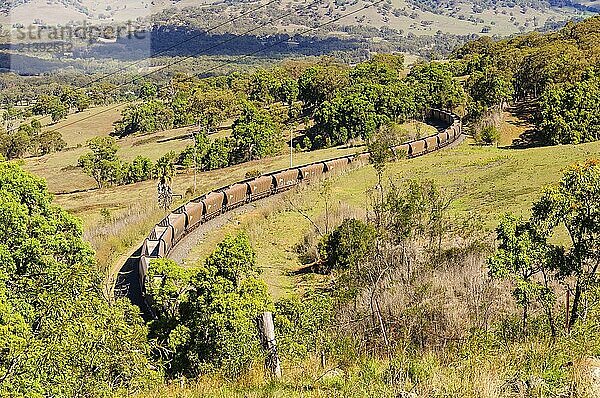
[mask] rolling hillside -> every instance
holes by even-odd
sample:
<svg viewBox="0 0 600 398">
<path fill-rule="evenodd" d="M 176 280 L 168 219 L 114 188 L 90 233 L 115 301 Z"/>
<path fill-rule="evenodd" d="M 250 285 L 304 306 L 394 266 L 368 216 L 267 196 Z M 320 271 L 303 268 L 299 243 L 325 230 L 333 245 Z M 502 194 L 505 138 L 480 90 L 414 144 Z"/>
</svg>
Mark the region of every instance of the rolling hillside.
<svg viewBox="0 0 600 398">
<path fill-rule="evenodd" d="M 558 180 L 564 168 L 573 163 L 600 156 L 600 143 L 521 149 L 511 149 L 507 146 L 483 147 L 474 144 L 472 140 L 467 140 L 459 146 L 422 157 L 388 164 L 385 180 L 396 184 L 409 179 L 431 179 L 441 186 L 454 199 L 451 208 L 454 217 L 475 217 L 491 232 L 496 226 L 501 216 L 508 211 L 527 217 L 531 204 L 539 198 L 543 187 Z M 315 233 L 311 219 L 324 229 L 326 217 L 326 202 L 330 207 L 330 224 L 335 224 L 345 217 L 364 217 L 364 207 L 368 200 L 368 193 L 378 182 L 373 167 L 367 166 L 331 180 L 327 185 L 319 184 L 289 194 L 284 198 L 264 206 L 257 204 L 257 209 L 242 215 L 235 216 L 225 225 L 200 236 L 198 242 L 182 262 L 188 266 L 201 264 L 203 260 L 227 234 L 242 230 L 247 230 L 258 255 L 258 262 L 264 271 L 263 277 L 274 295 L 286 294 L 314 285 L 320 278 L 314 274 L 298 273 L 304 266 L 296 249 L 305 237 Z M 503 136 L 501 142 L 508 144 L 526 127 L 519 119 L 508 117 L 503 126 Z"/>
<path fill-rule="evenodd" d="M 381 4 L 371 10 L 338 23 L 342 27 L 356 26 L 385 27 L 420 34 L 434 34 L 439 30 L 445 33 L 458 34 L 480 33 L 483 27 L 487 26 L 486 33 L 495 34 L 508 34 L 543 27 L 546 22 L 560 21 L 598 10 L 598 1 L 581 2 L 577 1 L 558 2 L 554 1 L 457 1 L 392 0 Z M 140 2 L 106 0 L 102 1 L 92 0 L 75 1 L 71 0 L 22 0 L 5 6 L 4 12 L 9 22 L 27 25 L 36 22 L 44 24 L 64 24 L 71 21 L 77 22 L 100 23 L 122 22 L 155 16 L 155 20 L 163 20 L 192 22 L 193 26 L 205 28 L 223 21 L 223 16 L 233 16 L 260 4 L 237 1 L 225 3 L 221 2 L 180 0 L 163 0 Z M 364 6 L 369 2 L 355 0 L 341 1 L 314 2 L 298 0 L 287 0 L 272 5 L 233 27 L 224 27 L 224 31 L 231 32 L 242 29 L 246 25 L 287 10 L 295 11 L 289 17 L 277 23 L 273 28 L 280 32 L 290 32 L 340 15 L 344 12 Z"/>
</svg>

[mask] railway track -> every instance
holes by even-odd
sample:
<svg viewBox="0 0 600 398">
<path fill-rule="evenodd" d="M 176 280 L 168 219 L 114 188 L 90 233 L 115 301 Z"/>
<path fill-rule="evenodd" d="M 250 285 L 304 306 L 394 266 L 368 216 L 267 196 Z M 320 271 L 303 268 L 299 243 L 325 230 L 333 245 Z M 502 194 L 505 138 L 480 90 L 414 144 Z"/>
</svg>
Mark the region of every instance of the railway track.
<svg viewBox="0 0 600 398">
<path fill-rule="evenodd" d="M 286 191 L 305 182 L 343 172 L 369 163 L 369 152 L 364 152 L 359 154 L 344 156 L 281 170 L 238 182 L 215 190 L 198 197 L 177 208 L 156 225 L 140 247 L 127 260 L 120 270 L 113 292 L 116 296 L 127 297 L 139 307 L 146 318 L 151 318 L 150 310 L 146 304 L 144 287 L 148 268 L 152 259 L 168 257 L 170 252 L 182 238 L 201 225 L 212 219 L 243 205 Z M 429 112 L 430 118 L 445 125 L 437 134 L 405 143 L 391 148 L 396 153 L 404 152 L 408 158 L 418 157 L 441 149 L 462 138 L 462 123 L 458 116 L 450 112 L 434 109 Z"/>
</svg>

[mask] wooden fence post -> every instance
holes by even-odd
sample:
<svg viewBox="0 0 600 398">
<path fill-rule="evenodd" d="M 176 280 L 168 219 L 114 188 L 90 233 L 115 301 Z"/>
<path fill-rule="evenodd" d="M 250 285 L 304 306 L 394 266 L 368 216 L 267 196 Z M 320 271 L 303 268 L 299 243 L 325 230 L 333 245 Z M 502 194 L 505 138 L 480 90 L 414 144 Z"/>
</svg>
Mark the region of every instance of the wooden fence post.
<svg viewBox="0 0 600 398">
<path fill-rule="evenodd" d="M 271 312 L 264 312 L 257 317 L 258 329 L 262 347 L 266 352 L 265 367 L 274 377 L 281 378 L 282 373 L 280 363 L 277 352 L 275 335 L 273 317 Z"/>
</svg>

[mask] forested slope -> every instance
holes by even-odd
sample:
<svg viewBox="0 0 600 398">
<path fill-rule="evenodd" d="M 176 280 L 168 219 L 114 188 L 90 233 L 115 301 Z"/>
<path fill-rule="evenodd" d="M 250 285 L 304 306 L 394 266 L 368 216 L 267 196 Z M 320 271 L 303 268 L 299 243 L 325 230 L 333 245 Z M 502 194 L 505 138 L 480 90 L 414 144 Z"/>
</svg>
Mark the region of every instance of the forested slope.
<svg viewBox="0 0 600 398">
<path fill-rule="evenodd" d="M 184 73 L 167 80 L 138 80 L 132 92 L 95 84 L 93 90 L 48 84 L 35 103 L 8 105 L 3 114 L 12 127 L 0 133 L 0 147 L 6 159 L 0 163 L 0 394 L 12 396 L 102 397 L 152 394 L 172 396 L 235 395 L 440 397 L 593 396 L 597 393 L 593 377 L 600 349 L 597 272 L 600 242 L 600 169 L 597 142 L 597 132 L 598 17 L 546 34 L 535 33 L 497 41 L 481 39 L 456 50 L 451 60 L 419 63 L 405 70 L 403 56 L 379 54 L 353 67 L 324 59 L 207 78 Z M 290 192 L 279 206 L 236 229 L 191 268 L 163 259 L 150 263 L 147 285 L 154 317 L 145 324 L 132 304 L 105 296 L 93 251 L 83 239 L 80 221 L 53 205 L 44 181 L 21 170 L 19 158 L 38 154 L 42 159 L 69 154 L 56 131 L 36 118 L 62 120 L 71 113 L 81 113 L 92 104 L 119 107 L 112 130 L 93 138 L 70 159 L 72 170 L 92 176 L 99 188 L 74 194 L 73 200 L 130 193 L 135 198 L 154 197 L 154 184 L 178 180 L 190 187 L 192 165 L 209 184 L 246 173 L 245 165 L 276 164 L 273 155 L 287 152 L 287 139 L 308 160 L 315 150 L 362 144 L 370 149 L 372 166 L 300 193 Z M 412 161 L 390 151 L 389 147 L 425 132 L 420 123 L 431 107 L 443 107 L 461 114 L 473 138 L 462 147 Z M 117 141 L 149 139 L 143 148 L 155 147 L 156 135 L 191 123 L 205 129 L 176 152 L 122 160 Z M 291 294 L 271 295 L 268 286 L 274 257 L 260 251 L 274 247 L 273 236 L 290 239 L 283 255 L 301 260 L 301 268 L 290 270 L 300 283 Z M 262 365 L 270 355 L 262 349 L 254 319 L 265 310 L 273 312 L 284 377 L 274 381 Z M 523 110 L 513 126 L 523 134 L 517 146 L 491 147 L 506 140 L 507 110 Z"/>
</svg>

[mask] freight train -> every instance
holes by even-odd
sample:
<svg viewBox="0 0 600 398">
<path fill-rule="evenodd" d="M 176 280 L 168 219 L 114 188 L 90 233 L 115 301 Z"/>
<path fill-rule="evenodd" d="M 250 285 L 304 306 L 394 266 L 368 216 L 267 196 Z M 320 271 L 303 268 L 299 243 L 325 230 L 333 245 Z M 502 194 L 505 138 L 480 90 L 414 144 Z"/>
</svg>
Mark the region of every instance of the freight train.
<svg viewBox="0 0 600 398">
<path fill-rule="evenodd" d="M 139 281 L 143 294 L 149 265 L 152 259 L 167 257 L 171 249 L 189 232 L 203 223 L 237 207 L 290 189 L 304 182 L 343 172 L 353 167 L 369 164 L 369 153 L 365 152 L 355 155 L 350 155 L 299 166 L 273 172 L 226 186 L 200 196 L 177 208 L 157 224 L 143 243 L 139 260 Z M 402 152 L 410 159 L 439 149 L 455 141 L 462 133 L 462 125 L 460 117 L 450 112 L 434 109 L 429 111 L 429 117 L 449 125 L 444 130 L 436 134 L 391 148 L 394 153 L 398 154 Z"/>
</svg>

